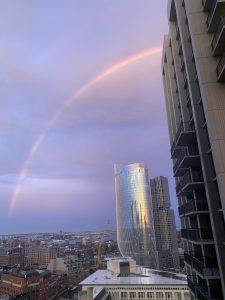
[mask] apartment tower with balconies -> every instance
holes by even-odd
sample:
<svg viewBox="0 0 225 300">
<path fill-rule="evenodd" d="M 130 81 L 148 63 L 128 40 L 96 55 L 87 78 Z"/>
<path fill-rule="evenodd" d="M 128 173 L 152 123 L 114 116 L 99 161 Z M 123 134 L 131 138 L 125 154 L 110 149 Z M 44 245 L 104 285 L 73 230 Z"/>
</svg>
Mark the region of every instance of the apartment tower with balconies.
<svg viewBox="0 0 225 300">
<path fill-rule="evenodd" d="M 176 181 L 176 190 L 182 227 L 181 231 L 185 253 L 185 262 L 189 286 L 193 299 L 225 299 L 225 24 L 224 20 L 225 12 L 225 0 L 168 0 L 169 33 L 165 36 L 162 59 L 162 71 L 167 113 L 174 176 Z"/>
</svg>

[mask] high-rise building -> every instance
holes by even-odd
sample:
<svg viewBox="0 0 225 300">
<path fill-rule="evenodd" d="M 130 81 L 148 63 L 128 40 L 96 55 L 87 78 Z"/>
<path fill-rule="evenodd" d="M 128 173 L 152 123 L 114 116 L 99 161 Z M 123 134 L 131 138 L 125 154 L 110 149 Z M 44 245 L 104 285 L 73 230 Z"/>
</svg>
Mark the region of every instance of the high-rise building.
<svg viewBox="0 0 225 300">
<path fill-rule="evenodd" d="M 179 266 L 178 247 L 177 242 L 175 220 L 174 212 L 171 208 L 168 181 L 167 177 L 160 176 L 150 180 L 151 197 L 153 212 L 154 225 L 156 244 L 156 248 L 158 255 L 159 269 L 167 269 L 174 268 L 178 270 Z"/>
<path fill-rule="evenodd" d="M 129 256 L 136 260 L 138 265 L 147 266 L 154 268 L 158 267 L 154 231 L 154 225 L 150 200 L 150 187 L 147 168 L 144 164 L 136 163 L 137 164 L 123 165 L 114 165 L 115 179 L 116 203 L 117 235 L 118 246 L 122 255 L 125 257 Z"/>
<path fill-rule="evenodd" d="M 169 35 L 165 36 L 162 60 L 162 70 L 167 112 L 168 124 L 174 175 L 176 179 L 176 192 L 179 204 L 179 211 L 182 227 L 181 232 L 185 251 L 184 255 L 190 289 L 194 299 L 225 299 L 225 82 L 225 24 L 224 20 L 225 12 L 225 0 L 168 0 Z"/>
</svg>

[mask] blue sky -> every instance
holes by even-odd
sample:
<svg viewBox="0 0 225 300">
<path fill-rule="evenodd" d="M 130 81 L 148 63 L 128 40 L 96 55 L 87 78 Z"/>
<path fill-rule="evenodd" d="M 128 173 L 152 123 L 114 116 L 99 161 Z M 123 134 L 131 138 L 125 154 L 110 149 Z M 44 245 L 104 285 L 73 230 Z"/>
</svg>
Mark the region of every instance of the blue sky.
<svg viewBox="0 0 225 300">
<path fill-rule="evenodd" d="M 27 176 L 22 180 L 14 211 L 9 212 L 10 200 L 22 167 L 35 140 L 60 106 L 84 84 L 106 68 L 129 56 L 162 44 L 163 36 L 167 31 L 166 0 L 88 0 L 64 1 L 44 0 L 24 1 L 2 0 L 0 4 L 0 98 L 0 185 L 1 195 L 0 208 L 1 212 L 0 227 L 0 234 L 9 233 L 55 231 L 61 230 L 70 231 L 103 228 L 106 220 L 110 219 L 113 228 L 115 224 L 115 201 L 113 167 L 114 163 L 125 163 L 143 162 L 148 164 L 150 177 L 161 175 L 169 177 L 173 208 L 177 209 L 170 157 L 167 124 L 160 66 L 161 53 L 138 61 L 109 76 L 92 87 L 60 115 L 54 126 L 49 129 L 43 141 L 30 161 Z"/>
</svg>

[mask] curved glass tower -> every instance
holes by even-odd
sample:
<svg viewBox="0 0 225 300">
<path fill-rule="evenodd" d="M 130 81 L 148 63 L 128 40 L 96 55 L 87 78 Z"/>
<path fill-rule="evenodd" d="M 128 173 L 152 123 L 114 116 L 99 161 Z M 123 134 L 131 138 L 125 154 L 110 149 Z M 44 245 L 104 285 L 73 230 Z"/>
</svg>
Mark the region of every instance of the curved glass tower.
<svg viewBox="0 0 225 300">
<path fill-rule="evenodd" d="M 157 268 L 158 265 L 157 260 L 155 240 L 154 236 L 152 212 L 150 197 L 150 187 L 148 177 L 148 171 L 146 165 L 139 163 L 128 165 L 114 165 L 116 200 L 117 237 L 118 246 L 120 251 L 123 256 L 130 256 L 136 260 L 137 264 L 153 268 Z"/>
</svg>

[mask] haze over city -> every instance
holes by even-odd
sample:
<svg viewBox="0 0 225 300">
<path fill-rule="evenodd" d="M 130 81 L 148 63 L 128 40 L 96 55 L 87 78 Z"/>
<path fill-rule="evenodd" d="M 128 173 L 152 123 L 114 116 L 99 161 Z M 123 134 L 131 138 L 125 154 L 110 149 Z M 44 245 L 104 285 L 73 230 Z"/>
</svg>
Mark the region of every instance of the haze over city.
<svg viewBox="0 0 225 300">
<path fill-rule="evenodd" d="M 65 109 L 59 109 L 88 82 L 109 68 L 130 57 L 149 50 L 161 49 L 164 34 L 167 30 L 166 0 L 154 1 L 145 0 L 103 1 L 22 1 L 18 2 L 6 0 L 0 2 L 1 66 L 1 108 L 0 113 L 1 127 L 0 161 L 1 169 L 0 234 L 35 232 L 90 230 L 100 229 L 104 227 L 106 220 L 110 219 L 112 228 L 115 228 L 115 200 L 113 163 L 145 162 L 149 167 L 150 177 L 161 175 L 169 177 L 172 205 L 177 215 L 177 206 L 175 196 L 163 91 L 160 68 L 161 60 L 161 51 L 157 51 L 124 66 L 93 84 Z M 59 110 L 57 118 L 50 123 Z"/>
</svg>

